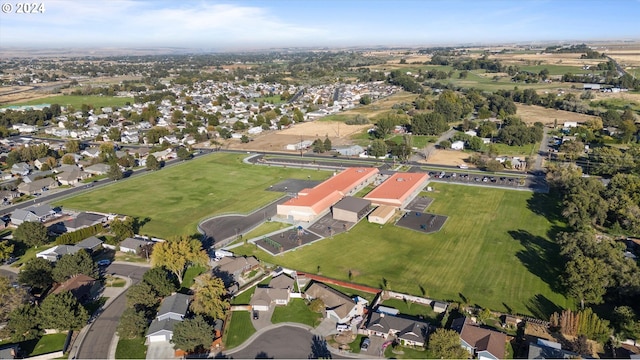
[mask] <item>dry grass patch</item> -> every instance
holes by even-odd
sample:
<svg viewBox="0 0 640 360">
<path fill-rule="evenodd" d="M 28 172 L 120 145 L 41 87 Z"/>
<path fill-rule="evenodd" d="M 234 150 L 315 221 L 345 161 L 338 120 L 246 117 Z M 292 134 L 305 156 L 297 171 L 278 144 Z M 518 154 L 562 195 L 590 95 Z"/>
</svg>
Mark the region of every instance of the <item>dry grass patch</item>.
<svg viewBox="0 0 640 360">
<path fill-rule="evenodd" d="M 548 109 L 540 106 L 530 105 L 516 104 L 517 108 L 517 114 L 525 123 L 532 124 L 536 122 L 541 122 L 544 124 L 553 124 L 556 119 L 560 125 L 566 121 L 584 122 L 595 117 L 591 115 L 581 114 L 562 110 Z"/>
</svg>

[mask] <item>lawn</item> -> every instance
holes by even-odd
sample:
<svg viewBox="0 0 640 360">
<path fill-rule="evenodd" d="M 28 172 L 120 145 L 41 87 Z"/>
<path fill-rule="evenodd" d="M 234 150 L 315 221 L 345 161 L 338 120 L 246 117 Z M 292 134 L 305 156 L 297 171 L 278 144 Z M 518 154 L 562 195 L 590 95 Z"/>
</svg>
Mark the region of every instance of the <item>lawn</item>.
<svg viewBox="0 0 640 360">
<path fill-rule="evenodd" d="M 126 339 L 119 339 L 116 350 L 115 357 L 117 359 L 146 359 L 146 354 L 147 348 L 145 344 L 146 337 L 140 337 L 142 338 Z"/>
<path fill-rule="evenodd" d="M 270 222 L 266 222 L 262 224 L 243 236 L 243 238 L 248 240 L 254 238 L 261 237 L 267 234 L 284 229 L 292 225 L 285 224 L 280 222 L 272 221 Z"/>
<path fill-rule="evenodd" d="M 223 342 L 228 350 L 238 346 L 248 339 L 256 331 L 251 322 L 251 316 L 250 312 L 244 311 L 236 311 L 232 313 L 226 332 L 224 335 Z"/>
<path fill-rule="evenodd" d="M 3 107 L 14 106 L 50 104 L 58 104 L 62 106 L 72 106 L 78 110 L 81 108 L 82 104 L 91 105 L 96 108 L 114 106 L 124 106 L 127 102 L 132 103 L 134 99 L 130 97 L 99 96 L 67 95 L 58 95 L 49 97 L 11 104 Z"/>
<path fill-rule="evenodd" d="M 385 351 L 384 356 L 389 359 L 426 359 L 435 358 L 428 350 L 420 349 L 414 349 L 406 347 L 399 346 L 396 348 L 396 352 L 394 352 L 392 347 L 388 346 Z"/>
<path fill-rule="evenodd" d="M 450 184 L 440 184 L 438 192 L 428 193 L 435 199 L 428 211 L 449 216 L 442 231 L 428 235 L 387 224 L 383 227 L 363 221 L 348 232 L 280 256 L 269 256 L 252 246 L 234 248 L 235 253 L 256 255 L 267 262 L 315 274 L 319 265 L 324 276 L 348 281 L 351 271 L 351 281 L 375 287 L 383 287 L 384 281 L 391 290 L 437 299 L 466 302 L 499 311 L 528 314 L 545 318 L 560 307 L 572 307 L 573 303 L 560 294 L 557 284 L 562 265 L 558 246 L 548 238 L 565 226 L 558 220 L 557 199 L 544 195 L 521 191 L 481 188 Z"/>
<path fill-rule="evenodd" d="M 396 299 L 390 299 L 383 301 L 381 305 L 391 307 L 399 310 L 401 314 L 415 316 L 422 316 L 431 324 L 438 324 L 438 314 L 434 312 L 431 306 L 419 304 L 418 303 L 406 302 L 402 300 Z"/>
<path fill-rule="evenodd" d="M 355 340 L 349 344 L 350 348 L 350 351 L 353 353 L 360 353 L 360 350 L 363 339 L 364 338 L 367 336 L 363 335 L 357 335 Z"/>
<path fill-rule="evenodd" d="M 250 301 L 252 296 L 255 292 L 257 285 L 255 285 L 238 295 L 233 297 L 231 301 L 232 306 L 233 305 L 245 305 L 249 304 Z M 267 277 L 258 284 L 259 285 L 268 285 L 272 278 L 273 277 Z"/>
<path fill-rule="evenodd" d="M 288 178 L 323 180 L 330 176 L 329 172 L 306 169 L 296 169 L 242 164 L 242 155 L 223 153 L 218 153 L 196 159 L 152 173 L 122 181 L 56 203 L 67 209 L 102 211 L 108 213 L 115 212 L 149 220 L 142 228 L 141 233 L 163 238 L 179 235 L 195 235 L 198 222 L 212 215 L 224 213 L 248 213 L 278 198 L 284 194 L 266 190 L 271 185 Z"/>
<path fill-rule="evenodd" d="M 188 292 L 190 287 L 193 285 L 195 277 L 196 277 L 207 271 L 206 267 L 198 265 L 195 265 L 188 267 L 183 276 L 183 280 L 181 284 L 181 292 Z"/>
<path fill-rule="evenodd" d="M 51 334 L 42 336 L 39 340 L 32 340 L 21 343 L 20 346 L 23 352 L 27 354 L 28 357 L 45 354 L 58 351 L 62 351 L 67 335 L 66 333 L 59 333 L 57 334 Z"/>
<path fill-rule="evenodd" d="M 301 323 L 313 327 L 317 326 L 320 323 L 321 315 L 310 310 L 306 303 L 303 299 L 292 299 L 287 306 L 276 306 L 271 320 L 273 324 L 287 322 Z"/>
<path fill-rule="evenodd" d="M 498 155 L 506 155 L 515 156 L 519 155 L 524 156 L 530 156 L 536 153 L 540 146 L 540 143 L 531 144 L 527 144 L 520 146 L 510 146 L 506 144 L 500 143 L 493 143 L 492 145 L 496 148 Z M 483 146 L 486 150 L 487 145 Z"/>
</svg>

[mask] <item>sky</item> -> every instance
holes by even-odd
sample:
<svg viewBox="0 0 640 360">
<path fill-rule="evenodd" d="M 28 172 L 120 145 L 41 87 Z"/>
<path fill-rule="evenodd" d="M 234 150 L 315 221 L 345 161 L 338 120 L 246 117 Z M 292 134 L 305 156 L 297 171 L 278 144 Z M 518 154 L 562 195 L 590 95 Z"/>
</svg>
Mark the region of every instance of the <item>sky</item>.
<svg viewBox="0 0 640 360">
<path fill-rule="evenodd" d="M 504 43 L 513 42 L 615 40 L 640 40 L 640 0 L 425 0 L 273 0 L 253 1 L 175 0 L 171 1 L 135 0 L 35 0 L 44 6 L 44 13 L 17 13 L 17 2 L 1 0 L 2 10 L 0 14 L 0 49 L 13 47 L 28 48 L 176 47 L 218 51 L 249 50 L 288 47 L 402 46 L 419 46 Z"/>
</svg>

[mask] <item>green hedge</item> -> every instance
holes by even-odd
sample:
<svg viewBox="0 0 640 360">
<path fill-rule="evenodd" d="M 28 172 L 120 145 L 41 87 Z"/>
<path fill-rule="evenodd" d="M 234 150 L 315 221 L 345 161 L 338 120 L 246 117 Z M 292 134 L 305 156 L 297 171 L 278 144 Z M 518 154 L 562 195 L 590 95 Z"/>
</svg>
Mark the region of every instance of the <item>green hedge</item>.
<svg viewBox="0 0 640 360">
<path fill-rule="evenodd" d="M 80 229 L 73 232 L 63 234 L 57 237 L 55 243 L 59 245 L 68 244 L 75 244 L 91 236 L 93 236 L 99 233 L 103 230 L 102 224 L 97 224 L 90 227 Z"/>
</svg>

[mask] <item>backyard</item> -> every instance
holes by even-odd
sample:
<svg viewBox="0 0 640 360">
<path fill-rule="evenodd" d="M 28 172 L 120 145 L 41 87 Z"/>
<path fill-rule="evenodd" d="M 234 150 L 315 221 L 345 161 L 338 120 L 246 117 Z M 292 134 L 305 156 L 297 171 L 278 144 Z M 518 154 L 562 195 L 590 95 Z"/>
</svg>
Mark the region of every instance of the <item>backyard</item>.
<svg viewBox="0 0 640 360">
<path fill-rule="evenodd" d="M 109 213 L 113 212 L 137 217 L 145 223 L 140 233 L 163 238 L 179 235 L 190 235 L 196 233 L 196 227 L 199 221 L 216 214 L 227 213 L 248 213 L 280 197 L 282 193 L 268 191 L 269 186 L 288 178 L 323 180 L 330 176 L 330 172 L 242 164 L 242 155 L 218 153 L 196 159 L 152 173 L 123 181 L 55 203 L 67 209 L 99 211 Z"/>
<path fill-rule="evenodd" d="M 229 349 L 236 347 L 245 341 L 256 331 L 251 322 L 251 314 L 247 311 L 236 311 L 231 314 L 228 326 L 225 331 L 223 342 L 228 350 Z"/>
<path fill-rule="evenodd" d="M 518 191 L 472 187 L 449 184 L 438 184 L 439 191 L 427 194 L 435 199 L 429 208 L 430 212 L 450 216 L 442 231 L 428 235 L 400 228 L 390 224 L 381 226 L 363 221 L 348 232 L 280 256 L 270 256 L 250 245 L 234 248 L 237 253 L 255 255 L 268 262 L 311 273 L 321 272 L 324 276 L 416 295 L 477 305 L 499 311 L 528 314 L 544 318 L 560 307 L 570 307 L 574 305 L 561 294 L 557 283 L 561 265 L 558 246 L 548 239 L 565 226 L 558 218 L 555 199 L 546 195 Z"/>
</svg>

